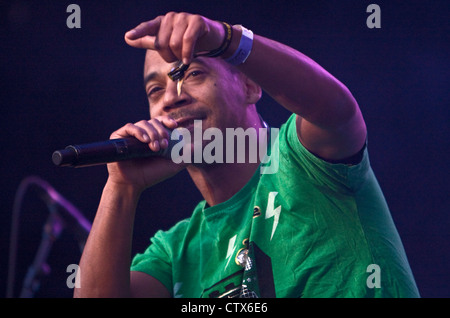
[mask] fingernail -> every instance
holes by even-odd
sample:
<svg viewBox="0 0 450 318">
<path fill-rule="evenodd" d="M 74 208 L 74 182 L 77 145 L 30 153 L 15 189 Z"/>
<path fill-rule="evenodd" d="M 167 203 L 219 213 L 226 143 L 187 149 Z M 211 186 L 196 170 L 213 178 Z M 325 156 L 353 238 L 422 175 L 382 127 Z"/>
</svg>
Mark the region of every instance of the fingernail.
<svg viewBox="0 0 450 318">
<path fill-rule="evenodd" d="M 161 143 L 161 144 L 163 148 L 167 148 L 168 146 L 168 140 L 164 138 Z"/>
<path fill-rule="evenodd" d="M 153 143 L 154 148 L 157 150 L 161 149 L 160 148 L 160 146 L 158 140 L 155 140 Z"/>
<path fill-rule="evenodd" d="M 125 36 L 129 38 L 131 38 L 135 36 L 136 32 L 134 29 L 132 30 L 131 30 L 127 32 L 126 32 Z"/>
<path fill-rule="evenodd" d="M 143 134 L 143 138 L 145 142 L 149 142 L 150 140 L 149 136 L 147 134 Z"/>
</svg>

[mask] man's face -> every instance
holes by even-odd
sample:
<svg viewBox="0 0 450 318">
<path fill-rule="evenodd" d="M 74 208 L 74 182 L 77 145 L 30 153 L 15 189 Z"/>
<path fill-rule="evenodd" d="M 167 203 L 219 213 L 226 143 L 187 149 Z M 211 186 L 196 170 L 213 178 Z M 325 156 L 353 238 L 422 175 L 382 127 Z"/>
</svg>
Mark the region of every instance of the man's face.
<svg viewBox="0 0 450 318">
<path fill-rule="evenodd" d="M 149 50 L 146 56 L 144 75 L 145 88 L 148 98 L 151 117 L 166 115 L 173 117 L 178 123 L 178 127 L 193 129 L 193 120 L 202 120 L 203 130 L 214 126 L 224 131 L 228 127 L 232 128 L 243 127 L 242 119 L 245 118 L 246 106 L 245 86 L 240 73 L 231 71 L 229 67 L 221 60 L 210 58 L 196 58 L 185 72 L 180 97 L 177 92 L 177 82 L 172 81 L 167 75 L 177 63 L 166 63 L 157 53 Z"/>
</svg>

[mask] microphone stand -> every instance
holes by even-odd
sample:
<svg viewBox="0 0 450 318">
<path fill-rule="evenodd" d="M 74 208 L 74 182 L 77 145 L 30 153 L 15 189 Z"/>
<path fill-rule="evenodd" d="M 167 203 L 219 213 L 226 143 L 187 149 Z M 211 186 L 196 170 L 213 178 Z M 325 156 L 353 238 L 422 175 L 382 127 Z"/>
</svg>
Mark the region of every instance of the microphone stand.
<svg viewBox="0 0 450 318">
<path fill-rule="evenodd" d="M 28 187 L 33 184 L 38 186 L 46 192 L 43 198 L 49 208 L 50 213 L 43 228 L 41 242 L 32 264 L 29 268 L 24 280 L 23 286 L 20 297 L 27 298 L 32 297 L 39 287 L 39 279 L 44 274 L 49 274 L 49 267 L 45 262 L 53 244 L 58 238 L 63 230 L 67 227 L 72 231 L 78 241 L 81 252 L 91 228 L 91 224 L 75 206 L 74 206 L 45 181 L 35 176 L 30 176 L 21 181 L 17 191 L 14 202 L 11 225 L 7 288 L 6 297 L 11 299 L 13 296 L 15 273 L 15 268 L 19 227 L 19 218 L 22 202 Z M 58 207 L 62 207 L 66 212 L 63 217 L 58 211 Z"/>
<path fill-rule="evenodd" d="M 50 213 L 45 224 L 44 223 L 41 241 L 33 262 L 29 268 L 24 280 L 20 298 L 33 298 L 34 295 L 38 290 L 40 286 L 40 279 L 41 277 L 50 273 L 50 269 L 46 261 L 53 244 L 57 240 L 64 228 L 64 224 L 60 216 L 58 215 L 56 203 L 50 201 L 49 205 Z"/>
</svg>

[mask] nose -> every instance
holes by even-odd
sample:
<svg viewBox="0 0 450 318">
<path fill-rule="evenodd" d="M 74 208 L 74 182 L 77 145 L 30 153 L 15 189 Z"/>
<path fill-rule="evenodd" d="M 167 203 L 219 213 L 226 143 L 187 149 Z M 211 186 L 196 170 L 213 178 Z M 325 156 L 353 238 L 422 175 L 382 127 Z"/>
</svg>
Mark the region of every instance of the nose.
<svg viewBox="0 0 450 318">
<path fill-rule="evenodd" d="M 180 95 L 178 95 L 177 85 L 178 81 L 176 81 L 168 80 L 168 82 L 165 90 L 163 102 L 163 106 L 165 111 L 169 111 L 172 108 L 179 107 L 187 103 L 188 101 L 188 95 L 182 90 Z"/>
</svg>

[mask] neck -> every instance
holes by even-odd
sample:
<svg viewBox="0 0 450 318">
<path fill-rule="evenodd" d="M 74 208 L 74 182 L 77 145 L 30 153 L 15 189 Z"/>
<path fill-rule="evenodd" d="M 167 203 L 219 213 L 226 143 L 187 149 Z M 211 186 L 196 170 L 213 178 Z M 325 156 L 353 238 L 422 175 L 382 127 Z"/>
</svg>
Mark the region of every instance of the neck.
<svg viewBox="0 0 450 318">
<path fill-rule="evenodd" d="M 229 199 L 247 184 L 252 177 L 259 166 L 259 162 L 257 163 L 232 163 L 215 164 L 207 166 L 194 166 L 192 165 L 186 168 L 192 179 L 206 201 L 211 207 Z"/>
<path fill-rule="evenodd" d="M 210 206 L 213 206 L 228 200 L 247 184 L 258 168 L 260 163 L 260 158 L 257 158 L 256 162 L 252 163 L 246 161 L 245 163 L 220 163 L 191 165 L 186 168 L 193 181 L 201 193 L 203 197 Z M 247 117 L 247 128 L 252 127 L 257 131 L 264 126 L 259 116 L 255 110 L 252 115 Z M 257 132 L 257 143 L 259 143 L 259 136 Z M 247 156 L 250 149 L 247 144 Z M 235 154 L 237 153 L 235 148 Z"/>
</svg>

